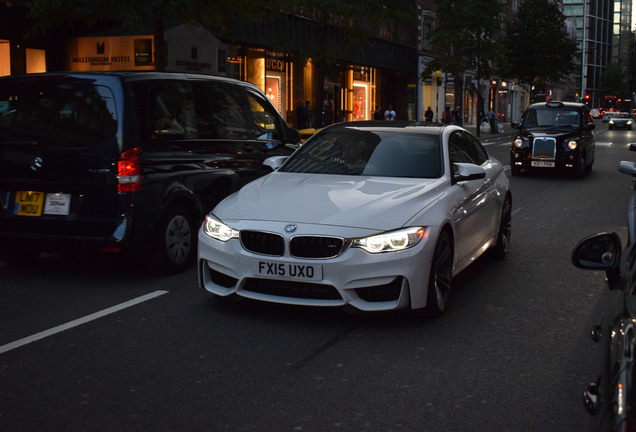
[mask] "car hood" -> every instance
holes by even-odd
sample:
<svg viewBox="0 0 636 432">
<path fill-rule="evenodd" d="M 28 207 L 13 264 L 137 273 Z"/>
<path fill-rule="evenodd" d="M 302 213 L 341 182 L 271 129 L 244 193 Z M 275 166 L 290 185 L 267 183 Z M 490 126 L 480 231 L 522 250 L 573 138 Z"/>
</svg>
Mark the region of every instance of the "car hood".
<svg viewBox="0 0 636 432">
<path fill-rule="evenodd" d="M 520 134 L 522 138 L 529 139 L 541 137 L 547 137 L 554 138 L 558 141 L 569 138 L 581 136 L 581 131 L 576 129 L 552 128 L 554 129 L 528 130 L 522 130 Z"/>
<path fill-rule="evenodd" d="M 283 221 L 287 223 L 306 223 L 345 226 L 373 229 L 392 229 L 402 227 L 416 214 L 442 196 L 444 192 L 444 179 L 422 179 L 348 176 L 316 174 L 281 173 L 275 172 L 254 181 L 220 203 L 213 211 L 216 216 L 227 222 L 234 220 Z"/>
</svg>

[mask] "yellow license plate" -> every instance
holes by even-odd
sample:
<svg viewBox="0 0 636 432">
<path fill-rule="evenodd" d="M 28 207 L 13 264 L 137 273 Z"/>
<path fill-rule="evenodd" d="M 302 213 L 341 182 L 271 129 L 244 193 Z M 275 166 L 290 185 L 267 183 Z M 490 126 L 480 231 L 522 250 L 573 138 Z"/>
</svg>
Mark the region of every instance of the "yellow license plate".
<svg viewBox="0 0 636 432">
<path fill-rule="evenodd" d="M 45 193 L 37 191 L 17 191 L 16 194 L 14 208 L 14 214 L 20 216 L 41 216 L 42 214 Z"/>
</svg>

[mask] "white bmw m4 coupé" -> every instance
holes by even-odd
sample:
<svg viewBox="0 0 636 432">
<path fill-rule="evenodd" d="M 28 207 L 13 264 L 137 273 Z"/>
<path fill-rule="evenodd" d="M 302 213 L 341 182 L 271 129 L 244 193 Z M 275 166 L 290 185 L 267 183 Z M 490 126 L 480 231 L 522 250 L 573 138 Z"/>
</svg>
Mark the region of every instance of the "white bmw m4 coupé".
<svg viewBox="0 0 636 432">
<path fill-rule="evenodd" d="M 295 305 L 349 307 L 364 311 L 386 311 L 400 309 L 424 309 L 433 316 L 440 316 L 447 307 L 453 277 L 487 251 L 502 259 L 508 251 L 511 232 L 511 193 L 508 178 L 501 163 L 489 156 L 479 141 L 464 128 L 449 125 L 367 121 L 336 124 L 322 129 L 289 157 L 274 157 L 264 161 L 275 171 L 252 182 L 224 200 L 206 217 L 198 236 L 198 273 L 200 286 L 219 297 L 238 296 L 257 300 Z"/>
</svg>

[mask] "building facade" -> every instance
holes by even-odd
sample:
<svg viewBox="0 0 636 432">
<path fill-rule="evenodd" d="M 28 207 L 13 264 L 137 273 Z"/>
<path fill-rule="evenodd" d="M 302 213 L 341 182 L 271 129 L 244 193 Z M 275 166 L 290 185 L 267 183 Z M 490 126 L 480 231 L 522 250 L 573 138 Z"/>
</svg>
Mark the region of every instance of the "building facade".
<svg viewBox="0 0 636 432">
<path fill-rule="evenodd" d="M 601 84 L 601 78 L 607 66 L 612 60 L 614 13 L 614 2 L 618 3 L 623 0 L 563 0 L 563 13 L 567 18 L 569 24 L 574 30 L 578 47 L 578 52 L 576 62 L 578 66 L 574 73 L 573 80 L 574 86 L 573 90 L 580 100 L 590 95 L 589 99 L 596 103 Z"/>
</svg>

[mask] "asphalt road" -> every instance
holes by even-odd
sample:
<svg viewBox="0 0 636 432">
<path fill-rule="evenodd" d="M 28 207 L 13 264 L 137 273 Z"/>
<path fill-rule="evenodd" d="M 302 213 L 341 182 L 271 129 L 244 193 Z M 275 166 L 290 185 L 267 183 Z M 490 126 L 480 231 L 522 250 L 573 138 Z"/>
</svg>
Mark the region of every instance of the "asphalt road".
<svg viewBox="0 0 636 432">
<path fill-rule="evenodd" d="M 617 171 L 619 160 L 636 160 L 636 153 L 627 152 L 626 143 L 636 142 L 636 131 L 605 131 L 607 125 L 598 121 L 596 162 L 590 175 L 578 180 L 552 174 L 513 177 L 513 220 L 512 249 L 504 262 L 483 258 L 455 279 L 449 310 L 440 320 L 426 320 L 410 314 L 352 315 L 339 310 L 296 308 L 248 302 L 232 303 L 215 300 L 198 288 L 194 269 L 172 277 L 156 277 L 109 256 L 77 256 L 47 255 L 23 270 L 0 264 L 0 431 L 377 431 L 581 431 L 584 419 L 581 395 L 584 385 L 594 378 L 595 347 L 588 332 L 597 321 L 604 292 L 603 273 L 577 270 L 570 263 L 570 250 L 581 236 L 611 229 L 626 239 L 626 207 L 631 179 Z M 507 165 L 509 136 L 481 136 L 489 152 Z"/>
</svg>

